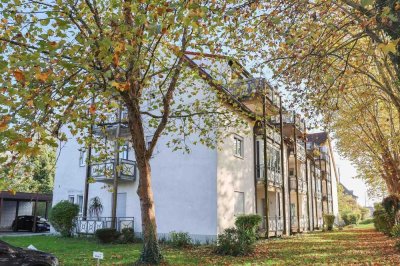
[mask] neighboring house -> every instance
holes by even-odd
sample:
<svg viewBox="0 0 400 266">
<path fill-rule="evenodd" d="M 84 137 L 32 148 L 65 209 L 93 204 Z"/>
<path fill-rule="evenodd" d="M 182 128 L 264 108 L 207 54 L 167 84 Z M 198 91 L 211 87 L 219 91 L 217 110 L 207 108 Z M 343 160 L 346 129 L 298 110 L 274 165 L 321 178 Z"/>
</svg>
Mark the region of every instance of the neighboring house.
<svg viewBox="0 0 400 266">
<path fill-rule="evenodd" d="M 358 196 L 355 195 L 353 191 L 354 190 L 350 190 L 347 188 L 341 183 L 340 184 L 343 188 L 343 193 L 346 195 L 350 196 L 356 201 L 358 200 Z"/>
<path fill-rule="evenodd" d="M 152 181 L 158 230 L 161 236 L 173 231 L 189 232 L 192 238 L 200 241 L 213 240 L 226 228 L 234 226 L 235 217 L 244 214 L 260 214 L 263 218 L 261 231 L 271 236 L 303 232 L 321 228 L 323 213 L 338 214 L 337 187 L 337 174 L 328 134 L 322 133 L 305 135 L 305 122 L 297 115 L 287 111 L 281 106 L 280 96 L 264 79 L 252 77 L 242 66 L 223 57 L 193 53 L 187 53 L 185 59 L 189 66 L 199 72 L 199 80 L 195 83 L 206 91 L 210 86 L 232 99 L 235 104 L 226 106 L 233 116 L 241 116 L 247 123 L 241 130 L 232 128 L 227 131 L 231 135 L 215 150 L 202 145 L 191 146 L 191 153 L 172 152 L 167 146 L 168 136 L 162 137 L 157 145 L 157 151 L 151 160 L 152 172 Z M 85 188 L 88 188 L 87 200 L 99 195 L 104 206 L 101 219 L 86 218 L 80 219 L 78 231 L 91 234 L 96 227 L 109 226 L 112 213 L 116 211 L 117 229 L 134 217 L 134 228 L 136 233 L 141 231 L 139 198 L 136 193 L 138 182 L 138 174 L 132 148 L 129 142 L 129 133 L 126 127 L 125 113 L 122 109 L 119 114 L 108 123 L 96 126 L 94 131 L 98 136 L 107 136 L 108 142 L 116 132 L 127 137 L 127 145 L 125 151 L 115 156 L 120 159 L 85 166 L 88 151 L 81 147 L 67 130 L 69 141 L 64 144 L 57 164 L 53 200 L 54 204 L 62 200 L 69 200 L 80 205 L 81 215 L 85 216 Z M 229 85 L 219 82 L 218 71 L 235 73 L 237 79 Z M 263 123 L 255 118 L 262 116 L 264 107 L 266 111 L 267 128 L 264 136 Z M 87 173 L 96 180 L 95 184 L 86 182 Z M 121 169 L 117 175 L 109 176 L 105 172 L 113 172 L 113 169 Z M 211 70 L 209 66 L 216 65 L 215 59 L 219 60 L 216 69 Z M 267 143 L 266 156 L 264 161 L 264 143 Z M 324 141 L 317 140 L 314 136 L 322 136 Z M 265 90 L 267 92 L 264 102 L 262 95 Z M 268 167 L 265 172 L 265 161 Z"/>
</svg>

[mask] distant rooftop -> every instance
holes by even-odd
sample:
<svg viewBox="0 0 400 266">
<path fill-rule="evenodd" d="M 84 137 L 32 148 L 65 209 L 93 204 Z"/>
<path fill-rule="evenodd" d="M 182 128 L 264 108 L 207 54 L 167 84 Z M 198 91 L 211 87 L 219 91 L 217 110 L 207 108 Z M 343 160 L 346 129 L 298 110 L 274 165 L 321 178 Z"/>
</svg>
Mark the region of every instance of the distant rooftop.
<svg viewBox="0 0 400 266">
<path fill-rule="evenodd" d="M 310 142 L 314 143 L 319 146 L 320 146 L 326 142 L 328 138 L 328 133 L 326 132 L 318 132 L 320 133 L 315 133 L 307 134 L 307 138 L 308 142 Z"/>
</svg>

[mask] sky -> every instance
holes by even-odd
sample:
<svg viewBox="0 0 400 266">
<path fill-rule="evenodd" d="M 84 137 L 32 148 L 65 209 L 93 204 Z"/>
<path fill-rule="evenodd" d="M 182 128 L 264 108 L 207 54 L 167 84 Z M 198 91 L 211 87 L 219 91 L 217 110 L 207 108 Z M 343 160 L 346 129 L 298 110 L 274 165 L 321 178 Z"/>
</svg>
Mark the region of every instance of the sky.
<svg viewBox="0 0 400 266">
<path fill-rule="evenodd" d="M 369 199 L 367 195 L 367 189 L 366 185 L 363 180 L 357 178 L 353 178 L 357 175 L 357 171 L 348 159 L 341 157 L 336 150 L 335 146 L 333 144 L 335 162 L 340 174 L 340 181 L 344 186 L 350 190 L 353 190 L 353 192 L 358 198 L 358 203 L 362 206 L 373 206 L 374 200 Z"/>
</svg>

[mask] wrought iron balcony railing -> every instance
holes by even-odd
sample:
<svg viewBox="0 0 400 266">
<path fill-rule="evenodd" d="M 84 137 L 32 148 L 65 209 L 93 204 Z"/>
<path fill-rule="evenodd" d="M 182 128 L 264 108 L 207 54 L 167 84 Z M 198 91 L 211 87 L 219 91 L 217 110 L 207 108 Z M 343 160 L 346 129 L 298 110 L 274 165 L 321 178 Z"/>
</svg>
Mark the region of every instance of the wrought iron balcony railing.
<svg viewBox="0 0 400 266">
<path fill-rule="evenodd" d="M 279 232 L 283 231 L 283 217 L 279 216 L 269 216 L 268 218 L 269 232 Z M 263 216 L 262 220 L 261 229 L 267 230 L 266 229 L 266 216 Z"/>
<path fill-rule="evenodd" d="M 268 100 L 275 106 L 279 107 L 280 103 L 279 94 L 277 90 L 272 88 L 272 86 L 263 78 L 252 78 L 243 80 L 234 83 L 229 87 L 227 89 L 232 95 L 240 100 L 241 99 L 252 97 L 256 95 L 262 95 L 260 96 L 266 95 Z"/>
<path fill-rule="evenodd" d="M 305 180 L 301 178 L 299 178 L 299 193 L 306 193 L 307 191 L 307 184 Z M 295 176 L 290 176 L 290 189 L 296 191 L 297 189 L 297 180 Z"/>
<path fill-rule="evenodd" d="M 280 172 L 278 172 L 274 169 L 269 168 L 267 171 L 268 171 L 267 176 L 268 174 L 268 183 L 273 186 L 280 187 L 282 186 L 282 176 Z M 257 165 L 256 170 L 256 174 L 257 180 L 262 181 L 266 180 L 265 179 L 265 171 L 264 164 L 259 164 L 261 165 Z"/>
<path fill-rule="evenodd" d="M 75 218 L 76 226 L 74 231 L 78 234 L 88 234 L 86 235 L 94 234 L 96 230 L 101 229 L 108 228 L 112 228 L 113 217 L 84 217 L 80 216 Z M 125 228 L 134 228 L 134 217 L 115 217 L 115 222 L 116 230 L 120 231 Z"/>
<path fill-rule="evenodd" d="M 112 159 L 104 162 L 96 163 L 91 164 L 91 177 L 95 178 L 98 181 L 109 181 L 113 180 L 114 174 L 115 161 L 116 160 Z M 121 159 L 120 160 L 117 166 L 117 173 L 118 177 L 122 180 L 132 181 L 136 180 L 137 176 L 137 169 L 136 162 L 131 160 Z"/>
</svg>

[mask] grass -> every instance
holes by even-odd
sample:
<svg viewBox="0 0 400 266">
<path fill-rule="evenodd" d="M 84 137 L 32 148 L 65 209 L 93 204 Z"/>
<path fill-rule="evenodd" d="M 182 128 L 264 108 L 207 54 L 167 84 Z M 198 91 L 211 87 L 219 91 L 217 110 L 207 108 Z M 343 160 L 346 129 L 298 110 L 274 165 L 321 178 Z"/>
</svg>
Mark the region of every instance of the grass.
<svg viewBox="0 0 400 266">
<path fill-rule="evenodd" d="M 280 239 L 263 240 L 259 241 L 254 252 L 251 256 L 241 257 L 220 256 L 213 254 L 210 247 L 201 247 L 179 250 L 163 247 L 163 254 L 166 260 L 165 265 L 310 265 L 314 264 L 359 265 L 400 265 L 400 254 L 394 249 L 395 239 L 387 237 L 371 228 L 372 224 L 367 224 L 332 232 L 317 232 Z M 91 239 L 83 238 L 67 239 L 51 236 L 33 236 L 31 237 L 3 237 L 2 239 L 14 245 L 25 247 L 31 244 L 41 250 L 53 253 L 58 257 L 62 265 L 95 265 L 92 255 L 93 251 L 104 251 L 105 259 L 100 265 L 130 265 L 139 258 L 141 244 L 126 244 L 102 245 Z"/>
</svg>

